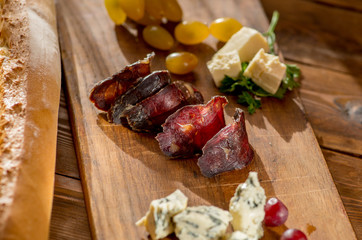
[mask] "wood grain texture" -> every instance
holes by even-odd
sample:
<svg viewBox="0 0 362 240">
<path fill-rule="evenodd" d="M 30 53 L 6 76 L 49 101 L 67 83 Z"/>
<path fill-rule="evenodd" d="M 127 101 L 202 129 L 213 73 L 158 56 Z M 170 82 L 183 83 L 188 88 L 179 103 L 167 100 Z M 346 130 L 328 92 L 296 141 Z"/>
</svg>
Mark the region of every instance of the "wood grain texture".
<svg viewBox="0 0 362 240">
<path fill-rule="evenodd" d="M 62 175 L 68 176 L 70 177 L 79 179 L 79 172 L 76 157 L 73 137 L 71 129 L 66 100 L 64 93 L 64 87 L 63 85 L 61 92 L 59 112 L 58 119 L 58 125 L 57 144 L 56 167 L 56 173 Z"/>
<path fill-rule="evenodd" d="M 323 150 L 323 153 L 326 159 L 327 163 L 337 187 L 339 192 L 342 197 L 343 202 L 346 207 L 347 214 L 349 216 L 358 239 L 361 239 L 362 235 L 362 169 L 362 158 L 353 157 L 346 155 L 327 150 Z"/>
<path fill-rule="evenodd" d="M 83 198 L 82 197 L 82 202 L 79 206 L 79 196 L 82 194 L 79 181 L 77 181 L 78 187 L 74 188 L 74 180 L 70 180 L 66 181 L 66 177 L 56 175 L 55 197 L 53 205 L 50 239 L 55 240 L 62 240 L 66 238 L 68 240 L 87 239 L 91 239 L 88 220 L 86 214 L 86 210 Z M 333 179 L 342 198 L 342 200 L 357 236 L 359 240 L 362 236 L 362 195 L 361 191 L 362 179 L 360 179 L 362 167 L 362 159 L 342 154 L 327 150 L 323 150 L 323 154 L 332 175 Z M 69 200 L 69 195 L 76 196 L 76 204 Z M 76 224 L 68 224 L 69 221 L 73 222 L 76 218 Z M 76 160 L 75 158 L 71 160 L 76 164 Z"/>
<path fill-rule="evenodd" d="M 312 1 L 316 3 L 322 4 L 327 7 L 332 7 L 354 11 L 362 12 L 362 2 L 359 0 L 309 0 L 307 1 Z"/>
<path fill-rule="evenodd" d="M 362 156 L 362 84 L 359 77 L 310 66 L 298 63 L 303 75 L 301 82 L 300 95 L 306 110 L 307 116 L 317 137 L 320 146 L 330 149 L 349 153 Z"/>
<path fill-rule="evenodd" d="M 321 67 L 344 72 L 359 76 L 361 82 L 362 68 L 361 69 L 362 56 L 362 36 L 360 33 L 362 18 L 361 13 L 333 7 L 329 7 L 312 1 L 298 0 L 283 1 L 261 0 L 269 18 L 274 10 L 278 10 L 280 14 L 280 20 L 276 29 L 277 40 L 282 51 L 286 59 L 313 65 L 316 67 Z"/>
<path fill-rule="evenodd" d="M 263 110 L 252 116 L 247 117 L 247 128 L 256 157 L 252 164 L 243 170 L 225 174 L 209 179 L 202 177 L 197 166 L 193 160 L 169 160 L 162 155 L 152 135 L 133 133 L 127 129 L 107 123 L 102 115 L 97 112 L 88 100 L 88 93 L 94 83 L 106 77 L 128 63 L 143 58 L 150 50 L 137 35 L 138 31 L 132 28 L 124 27 L 115 28 L 108 18 L 100 0 L 84 1 L 61 0 L 57 2 L 59 20 L 61 45 L 67 83 L 70 99 L 71 115 L 80 167 L 84 187 L 92 234 L 95 239 L 137 239 L 147 236 L 142 228 L 137 228 L 134 224 L 146 211 L 151 200 L 164 196 L 179 188 L 190 198 L 190 205 L 203 204 L 211 204 L 227 209 L 228 202 L 238 184 L 246 179 L 248 171 L 253 170 L 257 171 L 268 196 L 277 196 L 286 203 L 292 213 L 285 226 L 299 228 L 307 232 L 308 226 L 316 226 L 316 231 L 312 232 L 308 239 L 355 239 L 355 236 L 310 125 L 306 120 L 300 101 L 295 92 L 289 94 L 285 101 L 269 100 L 263 102 Z M 237 18 L 247 25 L 255 27 L 262 31 L 267 29 L 267 21 L 258 1 L 181 1 L 187 19 L 193 18 L 210 22 L 213 18 L 226 15 Z M 200 64 L 194 73 L 182 78 L 194 83 L 204 93 L 206 100 L 218 93 L 204 64 Z M 204 44 L 190 47 L 176 46 L 175 50 L 184 49 L 199 55 L 200 63 L 210 59 L 216 48 L 217 42 L 210 37 Z M 155 69 L 164 67 L 165 52 L 156 52 Z M 277 239 L 279 233 L 271 233 L 267 230 L 265 239 Z M 227 114 L 231 116 L 236 105 L 233 100 L 227 109 Z"/>
<path fill-rule="evenodd" d="M 68 239 L 68 240 L 75 239 L 91 239 L 87 215 L 80 180 L 70 178 L 59 175 L 55 175 L 55 183 L 54 198 L 51 222 L 50 236 L 49 238 L 53 240 Z"/>
</svg>

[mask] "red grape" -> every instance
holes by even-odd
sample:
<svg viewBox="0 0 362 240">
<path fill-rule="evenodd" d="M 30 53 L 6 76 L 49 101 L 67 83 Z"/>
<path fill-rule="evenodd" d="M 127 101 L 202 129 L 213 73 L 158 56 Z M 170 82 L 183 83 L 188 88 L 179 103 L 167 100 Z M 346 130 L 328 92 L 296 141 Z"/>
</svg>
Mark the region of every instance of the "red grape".
<svg viewBox="0 0 362 240">
<path fill-rule="evenodd" d="M 301 231 L 297 229 L 289 229 L 285 231 L 281 237 L 280 240 L 307 240 L 307 238 L 305 234 Z"/>
<path fill-rule="evenodd" d="M 270 198 L 267 202 L 265 206 L 265 217 L 264 222 L 266 226 L 272 227 L 279 226 L 285 223 L 288 217 L 288 210 L 287 208 L 279 199 L 275 198 Z"/>
</svg>

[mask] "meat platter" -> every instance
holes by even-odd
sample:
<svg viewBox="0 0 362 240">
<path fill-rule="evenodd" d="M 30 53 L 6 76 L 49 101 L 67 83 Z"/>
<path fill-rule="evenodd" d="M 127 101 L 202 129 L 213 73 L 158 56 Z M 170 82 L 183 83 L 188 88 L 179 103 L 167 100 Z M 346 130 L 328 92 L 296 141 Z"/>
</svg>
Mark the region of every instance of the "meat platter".
<svg viewBox="0 0 362 240">
<path fill-rule="evenodd" d="M 189 205 L 213 205 L 226 210 L 237 186 L 246 180 L 250 171 L 257 171 L 260 182 L 268 197 L 276 196 L 288 206 L 290 215 L 284 226 L 266 230 L 263 239 L 277 239 L 286 228 L 293 227 L 301 229 L 308 235 L 308 239 L 355 239 L 353 231 L 310 125 L 305 116 L 304 110 L 297 91 L 290 92 L 283 100 L 269 99 L 262 102 L 263 106 L 255 115 L 245 114 L 246 129 L 251 147 L 255 154 L 252 162 L 244 169 L 227 172 L 208 179 L 202 175 L 197 164 L 197 157 L 190 157 L 182 159 L 171 159 L 163 154 L 152 133 L 136 133 L 129 129 L 107 121 L 107 114 L 97 110 L 89 100 L 89 94 L 94 85 L 100 80 L 105 79 L 126 66 L 141 59 L 154 50 L 145 44 L 136 26 L 115 26 L 108 17 L 101 0 L 79 1 L 64 0 L 57 3 L 59 31 L 65 75 L 74 135 L 89 219 L 93 238 L 98 239 L 147 239 L 147 231 L 134 225 L 146 212 L 151 201 L 166 196 L 179 189 L 189 197 Z M 250 0 L 234 1 L 188 1 L 180 1 L 186 18 L 209 22 L 214 18 L 225 15 L 236 18 L 246 25 L 262 31 L 267 30 L 268 22 L 259 1 Z M 201 64 L 190 74 L 176 77 L 171 75 L 172 80 L 180 80 L 191 84 L 201 92 L 206 103 L 215 95 L 222 95 L 215 86 L 205 64 L 220 46 L 214 39 L 209 38 L 197 46 L 175 46 L 176 50 L 187 50 L 197 55 Z M 232 123 L 236 108 L 241 108 L 233 97 L 227 96 L 229 103 L 225 108 L 226 123 Z M 165 69 L 165 59 L 168 51 L 157 51 L 154 60 L 153 71 L 161 71 Z"/>
</svg>

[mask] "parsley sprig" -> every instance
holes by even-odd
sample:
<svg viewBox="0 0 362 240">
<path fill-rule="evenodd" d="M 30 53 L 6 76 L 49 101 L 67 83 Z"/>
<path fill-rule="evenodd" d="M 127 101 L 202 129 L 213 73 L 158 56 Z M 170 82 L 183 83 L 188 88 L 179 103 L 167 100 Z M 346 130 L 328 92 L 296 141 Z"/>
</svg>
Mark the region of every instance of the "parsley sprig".
<svg viewBox="0 0 362 240">
<path fill-rule="evenodd" d="M 221 92 L 236 95 L 238 96 L 238 103 L 248 107 L 248 112 L 252 114 L 259 108 L 261 107 L 261 97 L 274 97 L 280 99 L 282 99 L 287 91 L 290 91 L 296 87 L 299 87 L 299 83 L 294 80 L 300 76 L 300 69 L 295 65 L 286 64 L 286 76 L 283 80 L 277 92 L 274 94 L 267 92 L 257 85 L 249 78 L 244 76 L 243 74 L 249 63 L 244 61 L 242 64 L 242 70 L 236 78 L 225 76 L 221 83 L 221 87 L 219 88 Z M 276 10 L 273 14 L 268 30 L 263 34 L 266 38 L 270 49 L 270 54 L 276 55 L 274 46 L 276 38 L 274 31 L 279 18 L 279 14 Z"/>
<path fill-rule="evenodd" d="M 276 55 L 274 46 L 275 44 L 276 38 L 275 31 L 274 33 L 277 24 L 278 22 L 279 16 L 279 12 L 275 11 L 274 10 L 273 14 L 269 27 L 267 31 L 268 32 L 263 33 L 263 36 L 266 37 L 269 46 L 269 50 L 270 54 Z"/>
</svg>

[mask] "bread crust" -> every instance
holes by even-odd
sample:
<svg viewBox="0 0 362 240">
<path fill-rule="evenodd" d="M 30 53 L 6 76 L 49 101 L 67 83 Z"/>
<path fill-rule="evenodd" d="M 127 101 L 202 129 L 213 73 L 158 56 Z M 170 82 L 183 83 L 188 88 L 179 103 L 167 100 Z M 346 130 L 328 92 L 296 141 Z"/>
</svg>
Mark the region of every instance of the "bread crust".
<svg viewBox="0 0 362 240">
<path fill-rule="evenodd" d="M 60 58 L 56 25 L 55 9 L 53 0 L 0 0 L 3 9 L 2 30 L 0 37 L 1 46 L 8 52 L 8 56 L 2 58 L 0 77 L 4 104 L 0 108 L 3 126 L 2 130 L 3 138 L 0 153 L 0 171 L 2 169 L 0 191 L 0 239 L 48 239 L 53 192 L 56 149 L 56 140 L 61 74 Z M 3 167 L 8 163 L 12 163 L 11 168 Z"/>
</svg>

